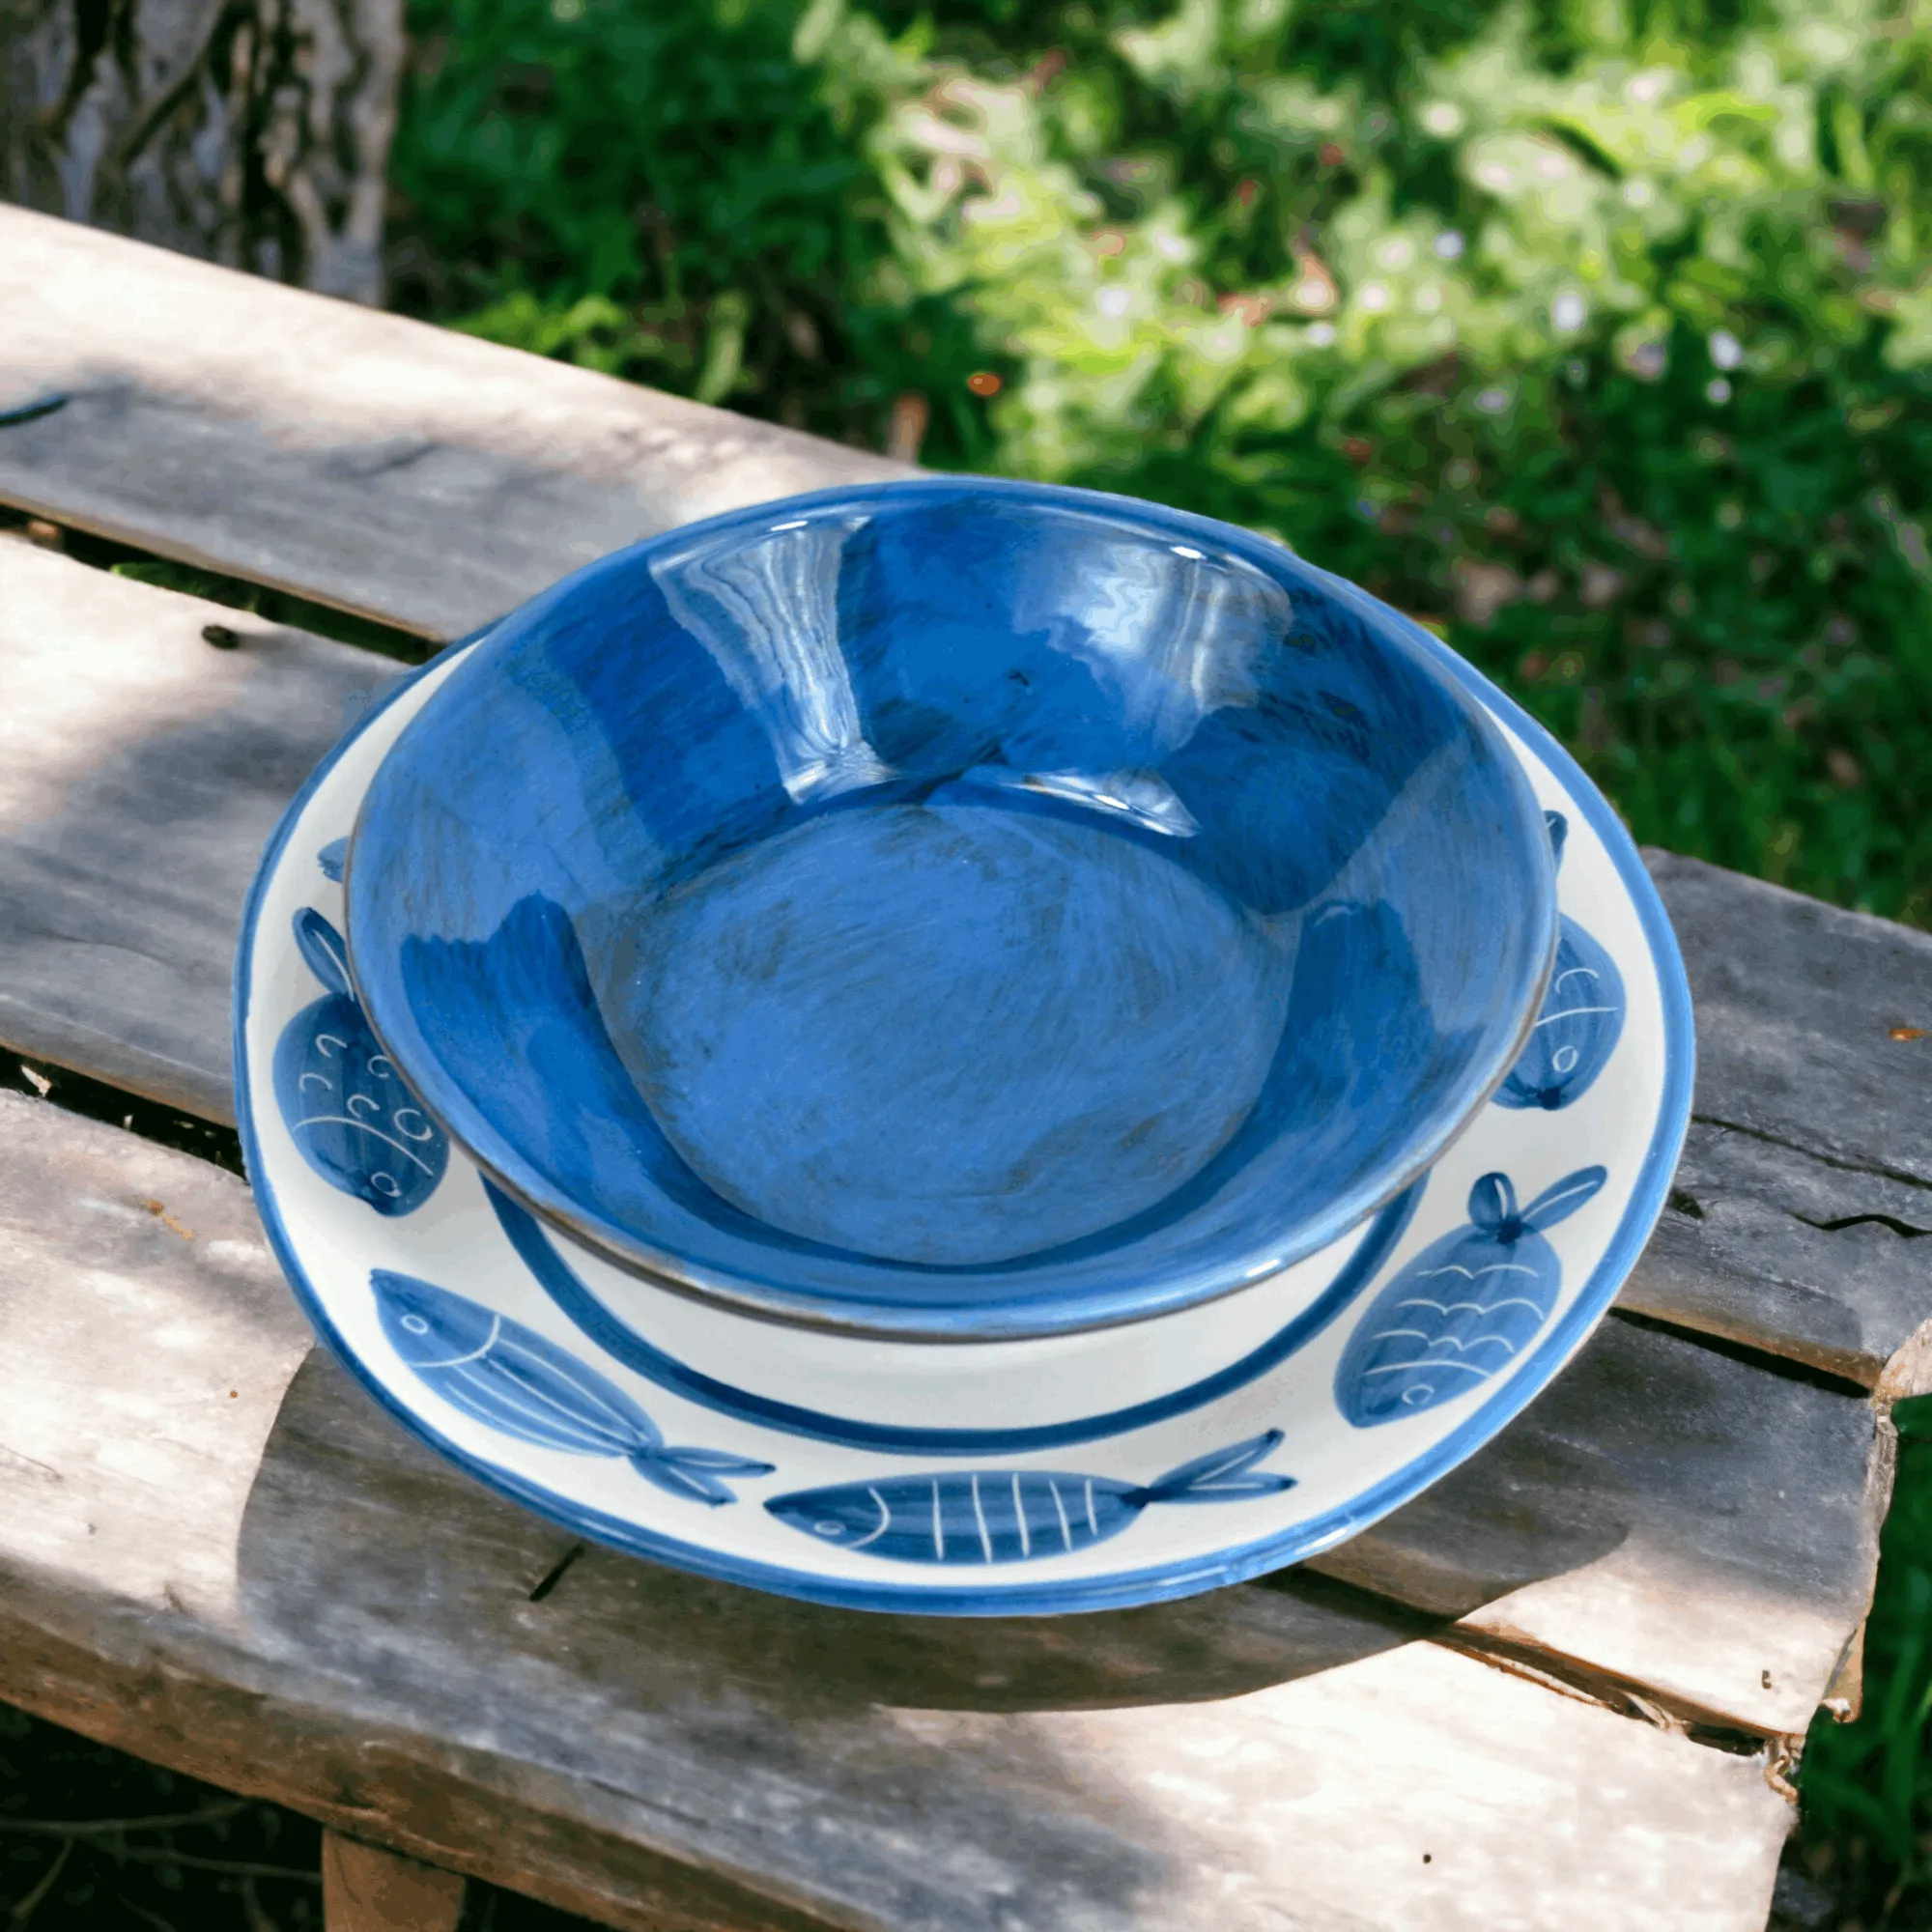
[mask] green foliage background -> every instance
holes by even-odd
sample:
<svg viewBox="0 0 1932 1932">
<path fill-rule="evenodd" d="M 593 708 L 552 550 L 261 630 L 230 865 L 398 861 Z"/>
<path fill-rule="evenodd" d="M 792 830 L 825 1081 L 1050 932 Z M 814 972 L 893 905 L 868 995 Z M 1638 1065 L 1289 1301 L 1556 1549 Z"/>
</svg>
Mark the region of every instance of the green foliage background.
<svg viewBox="0 0 1932 1932">
<path fill-rule="evenodd" d="M 396 156 L 403 304 L 497 339 L 877 447 L 923 423 L 922 461 L 1118 488 L 1260 526 L 1441 628 L 1572 744 L 1642 838 L 1896 917 L 1932 923 L 1932 0 L 413 0 L 417 59 Z"/>
</svg>

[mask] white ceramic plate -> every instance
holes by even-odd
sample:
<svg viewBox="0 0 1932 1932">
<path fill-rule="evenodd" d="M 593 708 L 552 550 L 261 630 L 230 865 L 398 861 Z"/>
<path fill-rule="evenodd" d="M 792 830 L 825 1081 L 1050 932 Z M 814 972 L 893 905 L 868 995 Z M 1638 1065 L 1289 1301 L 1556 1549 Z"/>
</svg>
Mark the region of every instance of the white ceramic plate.
<svg viewBox="0 0 1932 1932">
<path fill-rule="evenodd" d="M 1690 1010 L 1677 948 L 1634 845 L 1601 796 L 1548 735 L 1442 646 L 1441 657 L 1493 710 L 1560 834 L 1565 947 L 1538 1034 L 1518 1072 L 1420 1184 L 1329 1249 L 1215 1302 L 1154 1320 L 1081 1334 L 978 1344 L 914 1344 L 847 1337 L 757 1321 L 639 1281 L 540 1224 L 501 1194 L 418 1111 L 363 1023 L 340 962 L 340 847 L 385 750 L 461 654 L 459 645 L 397 688 L 320 766 L 271 838 L 246 912 L 238 966 L 236 1087 L 246 1162 L 271 1240 L 315 1327 L 375 1397 L 415 1433 L 494 1489 L 586 1536 L 687 1569 L 804 1599 L 937 1615 L 1094 1609 L 1176 1597 L 1256 1575 L 1327 1548 L 1416 1493 L 1495 1434 L 1572 1356 L 1615 1296 L 1661 1211 L 1688 1119 L 1692 1068 Z"/>
</svg>

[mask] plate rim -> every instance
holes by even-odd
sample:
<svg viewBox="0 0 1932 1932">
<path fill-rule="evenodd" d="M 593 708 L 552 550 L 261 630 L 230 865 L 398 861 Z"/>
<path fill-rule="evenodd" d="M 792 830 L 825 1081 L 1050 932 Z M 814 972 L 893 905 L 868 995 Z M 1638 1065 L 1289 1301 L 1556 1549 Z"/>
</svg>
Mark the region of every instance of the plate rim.
<svg viewBox="0 0 1932 1932">
<path fill-rule="evenodd" d="M 1597 1326 L 1638 1259 L 1663 1208 L 1689 1123 L 1696 1060 L 1691 1001 L 1679 948 L 1662 901 L 1628 829 L 1578 763 L 1536 719 L 1426 629 L 1395 611 L 1411 638 L 1544 761 L 1598 836 L 1633 906 L 1660 982 L 1662 1069 L 1657 1115 L 1623 1214 L 1590 1275 L 1525 1363 L 1449 1432 L 1400 1468 L 1325 1514 L 1213 1554 L 1065 1581 L 1001 1584 L 974 1589 L 838 1577 L 733 1555 L 613 1516 L 483 1459 L 447 1436 L 376 1374 L 347 1343 L 290 1238 L 256 1132 L 246 1040 L 255 946 L 265 896 L 309 803 L 352 745 L 424 676 L 491 635 L 494 623 L 453 641 L 393 681 L 338 738 L 291 800 L 264 847 L 244 906 L 236 955 L 232 1022 L 236 1113 L 245 1168 L 268 1238 L 299 1306 L 322 1341 L 362 1389 L 411 1434 L 488 1490 L 577 1535 L 688 1572 L 796 1600 L 859 1610 L 960 1616 L 1075 1614 L 1169 1601 L 1246 1580 L 1330 1548 L 1430 1487 L 1500 1431 L 1547 1387 Z M 1346 581 L 1309 564 L 1349 604 L 1383 606 Z"/>
</svg>

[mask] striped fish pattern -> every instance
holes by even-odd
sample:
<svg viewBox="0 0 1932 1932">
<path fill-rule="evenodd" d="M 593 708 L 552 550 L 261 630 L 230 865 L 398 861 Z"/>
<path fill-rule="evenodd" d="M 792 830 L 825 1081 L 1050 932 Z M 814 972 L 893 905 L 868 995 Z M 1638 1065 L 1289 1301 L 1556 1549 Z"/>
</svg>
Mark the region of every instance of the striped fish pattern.
<svg viewBox="0 0 1932 1932">
<path fill-rule="evenodd" d="M 1432 1407 L 1480 1386 L 1518 1358 L 1548 1319 L 1561 1289 L 1561 1262 L 1543 1233 L 1583 1206 L 1605 1185 L 1606 1170 L 1596 1165 L 1569 1174 L 1519 1210 L 1514 1183 L 1503 1173 L 1485 1174 L 1470 1190 L 1468 1223 L 1434 1242 L 1402 1269 L 1373 1302 L 1347 1345 L 1336 1373 L 1335 1397 L 1344 1416 L 1356 1427 L 1369 1427 Z"/>
<path fill-rule="evenodd" d="M 453 1406 L 505 1435 L 551 1449 L 598 1457 L 621 1457 L 645 1480 L 677 1497 L 721 1507 L 737 1499 L 723 1478 L 769 1475 L 775 1465 L 723 1451 L 666 1445 L 661 1432 L 641 1407 L 604 1376 L 535 1331 L 463 1296 L 413 1277 L 377 1269 L 370 1279 L 384 1331 L 400 1357 L 424 1383 Z"/>
<path fill-rule="evenodd" d="M 440 1181 L 447 1164 L 448 1143 L 440 1128 L 423 1113 L 396 1068 L 384 1053 L 352 989 L 343 938 L 321 913 L 306 908 L 294 918 L 294 938 L 305 963 L 326 989 L 326 995 L 291 1018 L 276 1044 L 272 1079 L 277 1105 L 305 1162 L 332 1185 L 386 1217 L 404 1216 L 426 1203 Z"/>
<path fill-rule="evenodd" d="M 1606 950 L 1584 928 L 1565 915 L 1560 921 L 1558 943 L 1551 980 L 1528 1042 L 1494 1096 L 1497 1104 L 1516 1109 L 1561 1110 L 1585 1094 L 1613 1055 L 1624 1025 L 1627 1000 L 1621 975 Z M 1562 813 L 1551 810 L 1545 814 L 1559 866 L 1568 828 Z"/>
<path fill-rule="evenodd" d="M 772 1498 L 764 1506 L 777 1518 L 821 1543 L 893 1561 L 927 1565 L 999 1565 L 1072 1553 L 1118 1536 L 1151 1504 L 1231 1501 L 1275 1494 L 1293 1487 L 1294 1478 L 1253 1469 L 1284 1439 L 1281 1431 L 1270 1432 L 1190 1461 L 1150 1484 L 1138 1486 L 1108 1477 L 1035 1469 L 930 1472 L 802 1490 Z"/>
</svg>

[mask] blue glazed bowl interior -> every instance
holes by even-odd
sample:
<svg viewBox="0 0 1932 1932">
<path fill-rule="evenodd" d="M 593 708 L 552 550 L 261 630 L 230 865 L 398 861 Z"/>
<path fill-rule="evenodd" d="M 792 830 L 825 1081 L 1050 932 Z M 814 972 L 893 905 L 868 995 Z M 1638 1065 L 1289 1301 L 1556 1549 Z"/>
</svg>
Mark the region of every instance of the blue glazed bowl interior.
<svg viewBox="0 0 1932 1932">
<path fill-rule="evenodd" d="M 1432 640 L 1380 605 L 1260 538 L 1144 503 L 1046 487 L 936 479 L 788 500 L 672 532 L 595 564 L 536 600 L 469 653 L 401 736 L 368 790 L 349 857 L 349 952 L 368 1020 L 427 1106 L 515 1195 L 626 1264 L 768 1314 L 872 1330 L 960 1337 L 1047 1332 L 1170 1310 L 1258 1279 L 1341 1236 L 1431 1162 L 1503 1075 L 1534 1016 L 1555 940 L 1549 840 L 1520 769 Z"/>
</svg>

